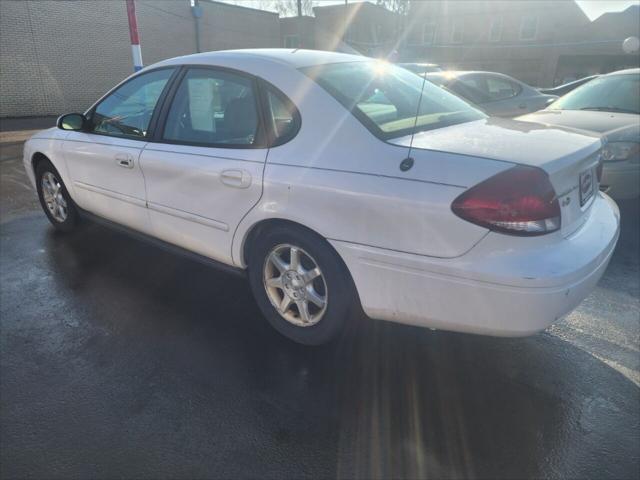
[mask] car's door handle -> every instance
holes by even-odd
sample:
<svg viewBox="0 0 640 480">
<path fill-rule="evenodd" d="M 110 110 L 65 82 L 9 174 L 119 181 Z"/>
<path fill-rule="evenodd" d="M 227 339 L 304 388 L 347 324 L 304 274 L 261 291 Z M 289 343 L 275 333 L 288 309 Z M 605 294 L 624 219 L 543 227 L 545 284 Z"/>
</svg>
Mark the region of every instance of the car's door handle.
<svg viewBox="0 0 640 480">
<path fill-rule="evenodd" d="M 222 171 L 220 178 L 221 182 L 226 185 L 237 188 L 247 188 L 251 185 L 252 179 L 250 173 L 246 171 L 242 170 L 237 170 L 231 169 Z"/>
<path fill-rule="evenodd" d="M 120 153 L 115 155 L 115 159 L 117 164 L 122 167 L 127 168 L 133 168 L 134 164 L 134 161 L 132 156 L 128 154 Z"/>
<path fill-rule="evenodd" d="M 519 103 L 518 108 L 522 109 L 526 109 L 527 107 L 527 105 L 525 104 L 520 104 Z"/>
</svg>

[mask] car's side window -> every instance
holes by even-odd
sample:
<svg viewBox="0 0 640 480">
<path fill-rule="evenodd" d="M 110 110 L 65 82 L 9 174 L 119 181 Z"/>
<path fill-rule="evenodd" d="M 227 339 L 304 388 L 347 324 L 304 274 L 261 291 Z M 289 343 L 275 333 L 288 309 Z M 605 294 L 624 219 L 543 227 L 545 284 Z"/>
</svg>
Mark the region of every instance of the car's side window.
<svg viewBox="0 0 640 480">
<path fill-rule="evenodd" d="M 514 97 L 520 92 L 520 87 L 507 79 L 498 77 L 488 76 L 486 79 L 487 92 L 492 100 L 502 100 Z"/>
<path fill-rule="evenodd" d="M 491 99 L 487 92 L 482 89 L 482 83 L 472 79 L 467 79 L 466 77 L 462 80 L 455 80 L 447 87 L 452 91 L 476 104 L 488 103 Z"/>
<path fill-rule="evenodd" d="M 300 127 L 300 116 L 296 108 L 291 101 L 281 93 L 271 87 L 267 86 L 266 95 L 268 110 L 268 117 L 271 123 L 271 129 L 273 133 L 273 145 L 278 145 L 282 144 L 294 137 Z"/>
<path fill-rule="evenodd" d="M 168 112 L 162 139 L 172 142 L 190 144 L 197 144 L 226 147 L 247 147 L 255 145 L 258 127 L 258 117 L 254 87 L 254 83 L 250 78 L 230 72 L 199 68 L 192 68 L 187 71 L 178 88 Z"/>
<path fill-rule="evenodd" d="M 174 71 L 174 68 L 165 68 L 142 74 L 123 84 L 100 102 L 91 114 L 89 131 L 112 136 L 143 139 L 147 137 L 149 124 L 157 103 L 166 85 Z"/>
</svg>

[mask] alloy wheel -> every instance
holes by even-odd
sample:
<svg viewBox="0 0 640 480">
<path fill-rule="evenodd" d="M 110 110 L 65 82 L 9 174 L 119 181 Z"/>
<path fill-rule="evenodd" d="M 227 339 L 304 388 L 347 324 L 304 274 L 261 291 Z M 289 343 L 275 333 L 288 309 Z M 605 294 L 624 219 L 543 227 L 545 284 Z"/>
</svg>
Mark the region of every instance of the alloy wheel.
<svg viewBox="0 0 640 480">
<path fill-rule="evenodd" d="M 316 261 L 305 251 L 299 247 L 288 244 L 281 244 L 274 247 L 266 257 L 263 270 L 263 284 L 268 297 L 271 303 L 283 319 L 292 324 L 302 327 L 307 327 L 317 324 L 322 318 L 326 311 L 328 303 L 328 291 L 324 276 Z"/>
<path fill-rule="evenodd" d="M 51 215 L 57 222 L 62 223 L 67 219 L 68 214 L 67 203 L 63 196 L 61 183 L 53 173 L 47 171 L 42 175 L 41 184 L 44 201 Z"/>
</svg>

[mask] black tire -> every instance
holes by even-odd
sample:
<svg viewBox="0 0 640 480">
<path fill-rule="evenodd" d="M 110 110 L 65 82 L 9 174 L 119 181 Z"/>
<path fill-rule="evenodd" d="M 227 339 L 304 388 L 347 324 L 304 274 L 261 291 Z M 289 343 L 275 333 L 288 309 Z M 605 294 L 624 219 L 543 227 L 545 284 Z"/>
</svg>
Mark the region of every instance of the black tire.
<svg viewBox="0 0 640 480">
<path fill-rule="evenodd" d="M 278 226 L 266 231 L 251 243 L 248 261 L 248 269 L 250 285 L 256 301 L 264 316 L 277 331 L 294 342 L 306 345 L 321 345 L 337 337 L 342 331 L 351 315 L 354 305 L 359 301 L 350 275 L 345 265 L 328 243 L 322 238 L 306 229 L 289 226 Z M 326 308 L 318 323 L 308 326 L 298 326 L 285 319 L 276 309 L 269 298 L 263 279 L 265 260 L 275 247 L 284 244 L 292 245 L 299 248 L 311 256 L 321 271 L 326 284 L 327 300 Z"/>
<path fill-rule="evenodd" d="M 71 198 L 59 174 L 49 160 L 43 160 L 38 163 L 35 171 L 36 185 L 39 199 L 42 209 L 53 226 L 58 230 L 64 232 L 72 231 L 78 223 L 79 218 L 77 209 L 75 204 Z M 60 192 L 66 204 L 66 218 L 62 221 L 54 216 L 47 205 L 43 191 L 43 177 L 48 174 L 51 174 L 55 180 L 60 186 Z"/>
</svg>

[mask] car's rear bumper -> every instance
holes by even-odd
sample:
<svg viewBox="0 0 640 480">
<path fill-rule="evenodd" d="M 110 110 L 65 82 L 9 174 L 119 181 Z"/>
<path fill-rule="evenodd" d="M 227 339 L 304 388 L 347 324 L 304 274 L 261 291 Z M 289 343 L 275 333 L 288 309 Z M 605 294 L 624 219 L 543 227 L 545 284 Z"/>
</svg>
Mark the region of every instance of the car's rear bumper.
<svg viewBox="0 0 640 480">
<path fill-rule="evenodd" d="M 603 190 L 612 197 L 618 199 L 630 199 L 640 196 L 640 163 L 631 163 L 627 161 L 626 162 L 614 163 L 604 165 L 603 173 L 601 183 Z"/>
<path fill-rule="evenodd" d="M 540 331 L 575 308 L 592 290 L 608 265 L 619 235 L 619 211 L 614 202 L 601 193 L 596 199 L 586 222 L 581 228 L 568 237 L 555 236 L 524 238 L 490 233 L 465 255 L 452 259 L 433 258 L 337 241 L 331 241 L 351 271 L 365 312 L 373 318 L 446 330 L 501 336 L 522 336 Z"/>
</svg>

